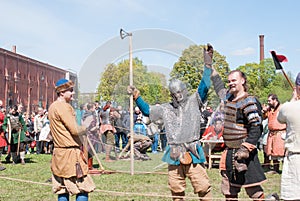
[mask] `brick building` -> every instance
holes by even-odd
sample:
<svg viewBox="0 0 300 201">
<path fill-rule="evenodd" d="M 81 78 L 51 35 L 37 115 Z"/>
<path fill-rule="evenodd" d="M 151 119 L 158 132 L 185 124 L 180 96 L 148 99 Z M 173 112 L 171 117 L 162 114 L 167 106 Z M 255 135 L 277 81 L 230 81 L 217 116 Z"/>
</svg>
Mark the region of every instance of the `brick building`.
<svg viewBox="0 0 300 201">
<path fill-rule="evenodd" d="M 4 106 L 9 107 L 16 104 L 23 104 L 25 110 L 30 112 L 37 110 L 37 107 L 41 106 L 47 109 L 50 105 L 57 97 L 54 89 L 56 81 L 63 78 L 71 79 L 75 84 L 75 100 L 78 100 L 77 95 L 78 89 L 77 76 L 76 74 L 42 62 L 33 59 L 16 53 L 16 48 L 15 45 L 11 51 L 0 48 L 0 98 L 3 102 Z"/>
</svg>

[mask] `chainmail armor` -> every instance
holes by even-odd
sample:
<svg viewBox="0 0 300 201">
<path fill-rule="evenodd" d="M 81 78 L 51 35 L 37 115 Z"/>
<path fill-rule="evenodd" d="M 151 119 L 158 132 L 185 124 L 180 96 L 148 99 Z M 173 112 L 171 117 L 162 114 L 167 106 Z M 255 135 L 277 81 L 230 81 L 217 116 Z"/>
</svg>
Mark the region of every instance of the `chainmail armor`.
<svg viewBox="0 0 300 201">
<path fill-rule="evenodd" d="M 160 105 L 150 106 L 151 113 L 150 111 L 150 117 L 151 121 L 163 120 L 161 121 L 164 122 L 167 136 L 168 143 L 171 145 L 179 145 L 185 143 L 190 143 L 199 140 L 200 136 L 200 123 L 203 119 L 201 112 L 202 103 L 200 97 L 198 93 L 195 93 L 188 97 L 184 104 L 180 105 L 177 108 L 173 107 L 172 103 L 167 103 Z"/>
</svg>

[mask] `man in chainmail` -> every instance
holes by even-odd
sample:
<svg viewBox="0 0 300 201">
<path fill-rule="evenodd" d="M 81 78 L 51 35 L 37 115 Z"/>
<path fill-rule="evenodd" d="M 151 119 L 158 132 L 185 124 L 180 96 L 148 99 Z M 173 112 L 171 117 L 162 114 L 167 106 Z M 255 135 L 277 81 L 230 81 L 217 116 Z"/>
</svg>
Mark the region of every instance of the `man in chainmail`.
<svg viewBox="0 0 300 201">
<path fill-rule="evenodd" d="M 183 200 L 186 185 L 185 178 L 189 178 L 196 194 L 203 200 L 212 200 L 211 187 L 204 165 L 205 157 L 202 148 L 199 142 L 200 136 L 200 124 L 203 120 L 201 109 L 207 97 L 207 93 L 210 86 L 210 79 L 212 63 L 212 59 L 213 49 L 209 44 L 208 49 L 204 51 L 204 61 L 205 65 L 202 79 L 198 87 L 198 91 L 188 97 L 188 91 L 185 84 L 177 79 L 170 80 L 169 88 L 172 98 L 172 102 L 158 105 L 149 106 L 142 98 L 138 90 L 133 86 L 128 86 L 128 92 L 132 94 L 137 105 L 145 116 L 148 116 L 152 122 L 156 122 L 160 120 L 164 122 L 168 144 L 162 161 L 168 162 L 168 183 L 174 200 Z"/>
<path fill-rule="evenodd" d="M 222 178 L 222 182 L 221 189 L 227 200 L 237 200 L 241 187 L 245 187 L 246 192 L 250 198 L 257 200 L 264 200 L 264 193 L 261 185 L 266 179 L 258 158 L 257 144 L 262 132 L 262 108 L 260 103 L 257 98 L 248 94 L 247 89 L 247 79 L 245 74 L 238 70 L 231 71 L 228 76 L 228 91 L 226 90 L 222 81 L 217 72 L 213 68 L 212 78 L 216 92 L 225 102 L 224 113 L 225 111 L 224 124 L 224 129 L 223 138 L 227 148 L 225 150 L 222 155 L 220 163 L 220 167 Z"/>
</svg>

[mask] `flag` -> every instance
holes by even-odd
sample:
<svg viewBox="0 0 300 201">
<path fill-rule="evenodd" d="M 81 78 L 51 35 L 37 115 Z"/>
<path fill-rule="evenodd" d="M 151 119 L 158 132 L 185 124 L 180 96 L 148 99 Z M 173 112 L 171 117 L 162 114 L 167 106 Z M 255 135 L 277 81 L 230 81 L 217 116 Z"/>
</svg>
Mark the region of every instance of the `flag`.
<svg viewBox="0 0 300 201">
<path fill-rule="evenodd" d="M 286 62 L 289 60 L 283 55 L 276 55 L 276 52 L 275 51 L 271 51 L 271 54 L 273 58 L 274 63 L 276 70 L 280 70 L 283 69 L 283 68 L 280 63 L 282 62 Z"/>
</svg>

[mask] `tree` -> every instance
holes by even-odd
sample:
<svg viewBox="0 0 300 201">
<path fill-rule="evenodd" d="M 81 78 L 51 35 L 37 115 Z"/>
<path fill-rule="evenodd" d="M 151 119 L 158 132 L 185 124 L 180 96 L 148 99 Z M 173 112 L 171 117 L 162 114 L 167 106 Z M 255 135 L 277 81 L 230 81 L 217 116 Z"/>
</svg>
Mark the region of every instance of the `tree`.
<svg viewBox="0 0 300 201">
<path fill-rule="evenodd" d="M 96 97 L 99 101 L 101 96 L 103 100 L 113 100 L 124 107 L 128 107 L 129 103 L 129 97 L 126 91 L 129 84 L 129 60 L 124 60 L 116 64 L 108 64 L 105 70 L 102 74 L 100 79 L 100 83 L 97 89 L 98 96 Z M 164 75 L 160 73 L 147 72 L 147 67 L 143 65 L 142 61 L 137 58 L 133 58 L 133 81 L 134 85 L 138 88 L 143 96 L 144 100 L 150 104 L 154 104 L 158 102 L 165 102 L 169 100 L 168 92 L 166 88 L 166 79 Z"/>
<path fill-rule="evenodd" d="M 187 84 L 190 94 L 196 91 L 202 76 L 204 68 L 203 51 L 204 45 L 192 45 L 184 50 L 181 56 L 178 61 L 174 64 L 173 69 L 171 72 L 171 78 L 176 78 L 182 81 Z M 213 61 L 214 61 L 213 65 L 219 73 L 223 80 L 227 80 L 226 75 L 229 70 L 229 66 L 225 59 L 227 57 L 220 55 L 215 49 L 214 51 Z M 212 87 L 208 94 L 208 100 L 209 104 L 215 107 L 220 103 L 219 99 L 215 93 L 214 89 Z"/>
<path fill-rule="evenodd" d="M 281 73 L 276 73 L 276 69 L 272 59 L 265 59 L 258 64 L 256 63 L 248 63 L 236 69 L 240 70 L 245 73 L 247 77 L 247 81 L 249 89 L 249 93 L 254 95 L 259 98 L 262 103 L 266 103 L 268 95 L 271 93 L 277 94 L 281 101 L 285 101 L 289 99 L 291 95 L 291 89 L 289 86 L 287 81 Z"/>
</svg>

